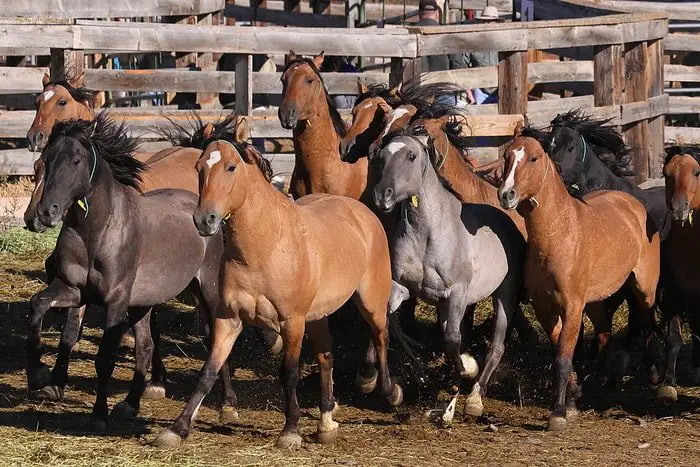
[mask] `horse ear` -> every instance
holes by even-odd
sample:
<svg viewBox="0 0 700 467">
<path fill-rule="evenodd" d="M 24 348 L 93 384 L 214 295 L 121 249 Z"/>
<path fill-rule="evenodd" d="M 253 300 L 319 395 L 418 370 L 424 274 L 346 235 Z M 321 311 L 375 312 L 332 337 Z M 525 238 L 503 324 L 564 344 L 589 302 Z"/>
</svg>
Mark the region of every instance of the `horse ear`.
<svg viewBox="0 0 700 467">
<path fill-rule="evenodd" d="M 361 95 L 367 93 L 369 90 L 367 86 L 362 82 L 360 78 L 357 78 L 358 94 Z"/>
<path fill-rule="evenodd" d="M 237 122 L 235 134 L 235 138 L 237 142 L 246 142 L 250 134 L 249 129 L 249 125 L 247 119 L 243 117 L 239 117 Z"/>
<path fill-rule="evenodd" d="M 290 50 L 288 55 L 287 58 L 287 62 L 289 62 L 293 61 L 297 59 L 296 53 L 292 50 Z"/>
<path fill-rule="evenodd" d="M 432 95 L 426 99 L 426 103 L 429 105 L 430 105 L 434 102 L 435 98 L 435 95 Z"/>
<path fill-rule="evenodd" d="M 401 83 L 398 84 L 389 90 L 389 94 L 392 98 L 397 99 L 399 98 L 399 95 L 401 87 Z"/>
<path fill-rule="evenodd" d="M 75 88 L 81 88 L 84 86 L 85 78 L 85 72 L 82 72 L 79 76 L 74 79 L 70 80 L 69 79 L 69 84 Z"/>
<path fill-rule="evenodd" d="M 319 54 L 313 58 L 313 62 L 317 69 L 320 69 L 323 63 L 324 59 L 324 51 L 321 51 L 320 54 Z"/>
<path fill-rule="evenodd" d="M 522 122 L 518 121 L 515 126 L 514 131 L 514 137 L 518 137 L 521 136 L 522 132 L 523 132 L 524 126 Z"/>
<path fill-rule="evenodd" d="M 210 139 L 215 129 L 215 126 L 210 122 L 209 122 L 203 127 L 202 131 L 204 139 Z"/>
<path fill-rule="evenodd" d="M 51 81 L 50 77 L 48 73 L 44 73 L 42 80 L 42 83 L 43 87 L 46 87 Z"/>
</svg>

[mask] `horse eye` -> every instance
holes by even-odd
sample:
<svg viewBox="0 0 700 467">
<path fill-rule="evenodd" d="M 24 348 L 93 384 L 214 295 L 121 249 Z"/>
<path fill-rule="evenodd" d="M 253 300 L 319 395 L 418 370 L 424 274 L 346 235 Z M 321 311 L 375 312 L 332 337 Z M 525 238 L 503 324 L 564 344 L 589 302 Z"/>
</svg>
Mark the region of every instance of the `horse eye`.
<svg viewBox="0 0 700 467">
<path fill-rule="evenodd" d="M 65 100 L 60 100 L 58 104 L 60 106 L 65 106 L 67 105 L 67 101 Z"/>
<path fill-rule="evenodd" d="M 530 162 L 534 163 L 535 161 L 536 163 L 537 159 L 536 157 L 532 157 L 530 160 Z"/>
<path fill-rule="evenodd" d="M 314 80 L 311 76 L 310 78 L 307 78 L 306 81 L 307 84 L 312 84 Z"/>
<path fill-rule="evenodd" d="M 227 171 L 230 172 L 234 172 L 236 168 L 236 166 L 234 165 L 230 165 L 227 167 Z"/>
<path fill-rule="evenodd" d="M 700 170 L 695 170 L 694 174 L 696 178 L 697 177 L 700 177 Z"/>
<path fill-rule="evenodd" d="M 81 159 L 78 158 L 74 159 L 73 163 L 75 166 L 79 165 L 80 161 L 80 160 Z"/>
<path fill-rule="evenodd" d="M 408 158 L 411 162 L 415 161 L 416 157 L 416 155 L 412 153 L 410 153 L 408 157 Z"/>
</svg>

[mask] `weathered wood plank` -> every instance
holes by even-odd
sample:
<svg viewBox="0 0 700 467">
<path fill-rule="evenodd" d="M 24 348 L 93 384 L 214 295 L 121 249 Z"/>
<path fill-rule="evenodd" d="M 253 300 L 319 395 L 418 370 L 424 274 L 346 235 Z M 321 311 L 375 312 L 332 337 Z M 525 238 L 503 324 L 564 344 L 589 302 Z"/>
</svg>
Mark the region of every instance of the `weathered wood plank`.
<svg viewBox="0 0 700 467">
<path fill-rule="evenodd" d="M 650 110 L 648 125 L 649 137 L 649 176 L 653 178 L 661 177 L 665 158 L 664 136 L 665 116 L 668 111 L 668 95 L 664 93 L 664 61 L 662 40 L 647 41 L 647 93 Z"/>
<path fill-rule="evenodd" d="M 624 103 L 630 104 L 647 100 L 648 77 L 646 71 L 647 63 L 647 47 L 645 42 L 640 42 L 625 45 L 625 56 L 624 60 L 625 68 L 625 81 Z M 636 174 L 635 179 L 636 183 L 641 183 L 648 177 L 649 169 L 649 132 L 647 119 L 623 126 L 623 134 L 632 155 L 631 168 Z"/>
<path fill-rule="evenodd" d="M 426 34 L 417 36 L 418 46 L 418 55 L 423 56 L 436 55 L 466 51 L 482 52 L 514 51 L 527 49 L 528 30 L 500 30 L 494 29 L 489 31 L 464 32 L 445 34 Z M 435 29 L 443 29 L 444 27 L 435 27 Z"/>
<path fill-rule="evenodd" d="M 700 127 L 683 127 L 665 126 L 665 142 L 674 143 L 676 142 L 685 144 L 700 143 Z"/>
<path fill-rule="evenodd" d="M 613 106 L 619 109 L 619 105 L 622 103 L 624 84 L 624 47 L 620 44 L 611 44 L 613 45 L 598 46 L 594 48 L 593 66 L 594 70 L 594 105 L 598 107 Z M 619 125 L 619 121 L 614 125 Z"/>
<path fill-rule="evenodd" d="M 669 97 L 666 93 L 659 96 L 651 97 L 644 101 L 626 103 L 621 105 L 621 124 L 626 125 L 648 119 L 657 117 L 668 113 L 669 107 Z"/>
<path fill-rule="evenodd" d="M 20 49 L 33 48 L 37 49 L 50 48 L 69 48 L 73 46 L 74 32 L 74 26 L 66 25 L 23 25 L 19 24 L 3 25 L 0 24 L 0 43 L 4 49 L 11 49 L 15 48 Z"/>
<path fill-rule="evenodd" d="M 663 77 L 664 81 L 671 82 L 696 82 L 700 83 L 700 66 L 689 66 L 673 64 L 665 64 L 663 67 L 664 76 Z"/>
<path fill-rule="evenodd" d="M 116 2 L 109 0 L 14 0 L 2 3 L 2 16 L 15 17 L 56 18 L 103 18 L 164 16 L 204 14 L 223 9 L 224 0 L 149 0 L 127 1 Z"/>
<path fill-rule="evenodd" d="M 0 67 L 0 94 L 33 93 L 42 91 L 42 78 L 45 73 L 49 73 L 49 69 L 45 67 L 34 68 L 22 67 Z"/>
<path fill-rule="evenodd" d="M 669 114 L 691 114 L 700 113 L 700 97 L 673 96 L 669 96 Z"/>
<path fill-rule="evenodd" d="M 498 91 L 499 99 L 498 106 L 500 114 L 525 114 L 527 110 L 527 78 L 528 60 L 526 51 L 519 51 L 515 52 L 499 52 L 498 77 Z"/>
<path fill-rule="evenodd" d="M 235 108 L 238 113 L 242 115 L 250 115 L 252 112 L 252 99 L 253 95 L 252 86 L 252 57 L 249 55 L 235 55 Z"/>
<path fill-rule="evenodd" d="M 700 35 L 696 34 L 676 33 L 671 33 L 666 36 L 663 41 L 664 50 L 667 52 L 700 51 Z"/>
<path fill-rule="evenodd" d="M 593 61 L 566 61 L 562 62 L 556 61 L 541 61 L 543 62 L 531 63 L 528 66 L 528 82 L 532 84 L 545 83 L 560 82 L 583 81 L 588 82 L 593 81 Z"/>
<path fill-rule="evenodd" d="M 382 34 L 350 33 L 345 31 L 341 36 L 334 30 L 316 29 L 294 30 L 294 34 L 290 34 L 288 28 L 262 27 L 235 28 L 224 26 L 199 27 L 201 26 L 159 24 L 157 28 L 136 26 L 135 23 L 122 23 L 130 26 L 102 26 L 98 27 L 78 25 L 74 26 L 76 30 L 74 48 L 104 51 L 156 52 L 166 50 L 185 52 L 214 52 L 252 54 L 258 53 L 285 54 L 291 49 L 300 54 L 317 54 L 322 48 L 327 55 L 348 55 L 402 57 L 416 57 L 416 40 L 414 36 L 398 34 L 386 37 Z"/>
<path fill-rule="evenodd" d="M 50 73 L 51 79 L 56 81 L 65 79 L 68 77 L 78 77 L 84 72 L 85 66 L 85 57 L 82 50 L 69 50 L 52 48 L 51 51 Z"/>
</svg>

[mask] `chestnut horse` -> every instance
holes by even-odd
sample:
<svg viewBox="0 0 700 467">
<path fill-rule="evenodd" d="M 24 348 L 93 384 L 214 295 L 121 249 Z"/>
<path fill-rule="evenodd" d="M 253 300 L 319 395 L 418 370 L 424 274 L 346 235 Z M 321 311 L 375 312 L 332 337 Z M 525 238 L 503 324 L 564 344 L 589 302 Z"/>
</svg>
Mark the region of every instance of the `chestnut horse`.
<svg viewBox="0 0 700 467">
<path fill-rule="evenodd" d="M 693 221 L 693 213 L 700 208 L 700 145 L 692 146 L 671 146 L 666 149 L 667 155 L 663 171 L 666 183 L 666 202 L 675 221 L 664 244 L 665 252 L 672 266 L 671 270 L 675 284 L 685 293 L 685 301 L 674 306 L 676 314 L 670 318 L 668 328 L 668 356 L 662 384 L 670 388 L 669 392 L 671 396 L 675 396 L 675 369 L 676 359 L 682 345 L 682 318 L 684 309 L 693 337 L 692 362 L 694 384 L 700 383 L 700 346 L 698 342 L 700 333 L 700 271 L 697 266 L 700 259 L 700 225 Z"/>
<path fill-rule="evenodd" d="M 596 191 L 577 199 L 569 194 L 552 161 L 535 138 L 517 136 L 505 149 L 506 176 L 499 188 L 499 197 L 504 208 L 518 211 L 525 219 L 528 235 L 528 251 L 525 267 L 526 287 L 534 305 L 536 315 L 556 348 L 555 371 L 555 403 L 549 418 L 548 429 L 555 431 L 564 430 L 569 420 L 577 413 L 576 401 L 581 393 L 572 368 L 572 359 L 582 321 L 585 304 L 604 300 L 628 283 L 642 313 L 649 314 L 654 302 L 660 267 L 659 238 L 651 226 L 644 206 L 629 194 L 619 191 Z"/>
<path fill-rule="evenodd" d="M 160 446 L 177 447 L 188 434 L 203 399 L 210 390 L 217 373 L 227 359 L 244 324 L 273 329 L 281 334 L 284 342 L 284 356 L 281 374 L 286 396 L 285 424 L 276 444 L 279 448 L 299 447 L 302 442 L 298 426 L 300 411 L 296 395 L 299 373 L 298 365 L 304 331 L 308 331 L 321 372 L 320 418 L 316 438 L 321 442 L 332 442 L 338 434 L 338 424 L 331 418 L 336 407 L 332 389 L 332 347 L 327 318 L 349 299 L 353 300 L 372 330 L 372 341 L 369 346 L 363 371 L 358 374 L 362 389 L 366 392 L 373 390 L 379 378 L 380 394 L 395 406 L 402 402 L 402 389 L 391 380 L 387 365 L 388 325 L 387 308 L 391 285 L 391 268 L 387 238 L 380 221 L 365 205 L 349 197 L 313 193 L 294 202 L 271 186 L 269 163 L 251 146 L 235 141 L 225 134 L 215 134 L 196 165 L 200 173 L 201 189 L 199 204 L 194 214 L 194 221 L 203 236 L 215 235 L 224 224 L 225 246 L 219 281 L 222 300 L 215 323 L 213 344 L 197 385 L 184 410 L 171 427 L 159 434 L 154 443 Z"/>
<path fill-rule="evenodd" d="M 347 196 L 358 200 L 365 191 L 367 180 L 367 161 L 356 164 L 348 164 L 340 160 L 339 144 L 346 131 L 345 124 L 326 89 L 319 71 L 324 59 L 323 51 L 312 59 L 299 57 L 291 50 L 282 75 L 282 100 L 278 113 L 281 124 L 284 128 L 293 130 L 293 139 L 295 151 L 295 166 L 291 177 L 290 193 L 295 199 L 311 193 L 324 193 Z"/>
</svg>

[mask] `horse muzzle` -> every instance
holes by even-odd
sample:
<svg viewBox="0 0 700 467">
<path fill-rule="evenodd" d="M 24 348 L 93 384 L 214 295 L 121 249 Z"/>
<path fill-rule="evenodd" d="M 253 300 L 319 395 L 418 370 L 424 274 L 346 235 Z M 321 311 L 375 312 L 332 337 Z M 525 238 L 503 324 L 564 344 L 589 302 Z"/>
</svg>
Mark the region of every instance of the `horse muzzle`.
<svg viewBox="0 0 700 467">
<path fill-rule="evenodd" d="M 35 210 L 31 216 L 24 216 L 25 228 L 28 230 L 35 233 L 41 233 L 47 230 L 47 226 L 42 223 L 37 212 Z"/>
<path fill-rule="evenodd" d="M 206 212 L 200 211 L 198 207 L 193 215 L 193 219 L 198 231 L 201 236 L 210 236 L 217 233 L 221 225 L 222 217 L 218 213 L 212 212 Z"/>
<path fill-rule="evenodd" d="M 509 188 L 511 189 L 503 190 L 499 189 L 499 201 L 502 207 L 507 210 L 511 210 L 516 208 L 518 204 L 519 199 L 517 191 L 513 188 Z"/>
<path fill-rule="evenodd" d="M 282 127 L 286 129 L 293 129 L 297 125 L 298 119 L 298 115 L 297 111 L 295 107 L 285 107 L 281 106 L 278 111 L 278 116 Z"/>
<path fill-rule="evenodd" d="M 674 202 L 671 205 L 671 215 L 673 220 L 677 222 L 684 223 L 688 220 L 690 213 L 689 202 L 686 200 Z"/>
<path fill-rule="evenodd" d="M 350 141 L 345 143 L 342 139 L 340 145 L 340 149 L 341 161 L 348 162 L 352 163 L 357 162 L 358 158 L 355 151 L 356 145 L 356 138 L 353 137 Z"/>
<path fill-rule="evenodd" d="M 37 209 L 39 222 L 45 226 L 53 228 L 61 221 L 64 212 L 60 208 L 58 204 L 52 204 L 47 207 L 42 204 L 40 204 Z"/>
<path fill-rule="evenodd" d="M 28 147 L 31 152 L 38 152 L 42 151 L 45 147 L 48 139 L 42 131 L 34 132 L 31 129 L 27 134 Z"/>
<path fill-rule="evenodd" d="M 380 210 L 384 212 L 389 212 L 395 207 L 396 201 L 393 189 L 389 187 L 385 189 L 378 185 L 374 190 L 374 199 L 376 207 Z"/>
</svg>

